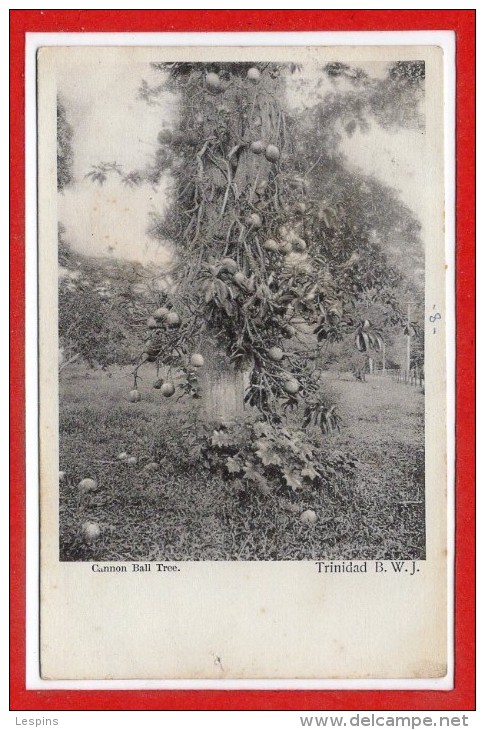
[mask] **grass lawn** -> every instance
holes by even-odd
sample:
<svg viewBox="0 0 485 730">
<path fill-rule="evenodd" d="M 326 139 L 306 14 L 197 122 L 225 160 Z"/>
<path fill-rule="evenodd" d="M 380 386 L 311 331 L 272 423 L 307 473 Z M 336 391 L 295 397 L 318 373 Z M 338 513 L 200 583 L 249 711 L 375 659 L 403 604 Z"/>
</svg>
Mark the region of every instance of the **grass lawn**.
<svg viewBox="0 0 485 730">
<path fill-rule="evenodd" d="M 66 472 L 66 479 L 60 486 L 60 558 L 67 561 L 230 560 L 393 559 L 423 559 L 425 555 L 424 462 L 424 397 L 419 389 L 376 376 L 365 383 L 327 373 L 325 379 L 338 404 L 343 421 L 342 432 L 321 437 L 321 458 L 337 450 L 355 457 L 359 463 L 354 476 L 323 489 L 286 495 L 299 508 L 294 513 L 283 508 L 281 495 L 254 493 L 253 499 L 242 501 L 231 480 L 203 468 L 202 461 L 194 456 L 189 436 L 196 412 L 193 404 L 164 399 L 159 392 L 142 383 L 143 401 L 134 405 L 126 400 L 132 383 L 127 371 L 113 371 L 111 376 L 77 367 L 63 373 L 60 382 L 60 469 Z M 99 523 L 102 536 L 92 544 L 85 543 L 80 526 L 87 520 Z M 80 498 L 77 485 L 84 476 L 97 479 L 99 489 Z M 303 524 L 298 517 L 305 508 L 317 512 L 317 524 Z M 117 454 L 124 451 L 138 459 L 134 466 L 117 460 Z M 145 466 L 155 461 L 157 466 L 149 472 Z"/>
</svg>

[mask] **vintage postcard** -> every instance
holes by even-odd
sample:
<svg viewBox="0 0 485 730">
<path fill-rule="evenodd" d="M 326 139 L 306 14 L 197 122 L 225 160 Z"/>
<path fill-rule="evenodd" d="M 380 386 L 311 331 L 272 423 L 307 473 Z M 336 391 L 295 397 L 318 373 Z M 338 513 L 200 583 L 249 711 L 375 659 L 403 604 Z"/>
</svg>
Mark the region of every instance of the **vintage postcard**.
<svg viewBox="0 0 485 730">
<path fill-rule="evenodd" d="M 40 676 L 45 680 L 332 680 L 451 682 L 449 610 L 450 499 L 447 464 L 446 260 L 443 50 L 438 46 L 339 46 L 319 47 L 42 47 L 37 54 L 38 150 L 41 573 Z"/>
</svg>

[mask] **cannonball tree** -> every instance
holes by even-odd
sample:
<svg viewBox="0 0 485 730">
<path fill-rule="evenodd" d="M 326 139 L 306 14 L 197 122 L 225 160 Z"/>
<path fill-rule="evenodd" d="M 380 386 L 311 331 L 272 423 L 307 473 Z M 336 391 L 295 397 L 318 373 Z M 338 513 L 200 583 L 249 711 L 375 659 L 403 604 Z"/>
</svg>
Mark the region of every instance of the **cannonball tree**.
<svg viewBox="0 0 485 730">
<path fill-rule="evenodd" d="M 179 103 L 176 123 L 161 128 L 155 158 L 146 170 L 123 176 L 130 185 L 146 178 L 156 185 L 166 173 L 172 181 L 168 214 L 156 222 L 158 235 L 175 243 L 178 265 L 174 286 L 159 297 L 146 321 L 146 342 L 134 373 L 134 386 L 137 390 L 140 369 L 148 363 L 157 363 L 156 387 L 160 387 L 160 368 L 164 368 L 165 395 L 179 392 L 202 400 L 204 417 L 208 422 L 227 424 L 239 421 L 245 404 L 258 410 L 267 421 L 277 423 L 285 409 L 302 406 L 304 426 L 313 423 L 328 431 L 339 421 L 320 389 L 314 362 L 322 337 L 359 333 L 362 328 L 371 335 L 356 340 L 379 348 L 380 335 L 372 335 L 370 323 L 354 315 L 356 290 L 363 287 L 355 260 L 332 254 L 331 246 L 323 256 L 322 240 L 346 235 L 345 208 L 328 206 L 309 185 L 310 178 L 299 170 L 298 120 L 286 109 L 286 83 L 296 68 L 293 64 L 197 63 L 156 64 L 165 81 L 153 90 L 144 83 L 140 92 L 147 100 L 165 90 L 173 91 Z M 109 171 L 122 172 L 113 165 L 113 170 L 93 170 L 93 178 Z"/>
<path fill-rule="evenodd" d="M 211 422 L 233 423 L 242 415 L 244 402 L 260 411 L 267 420 L 278 420 L 283 409 L 303 405 L 304 423 L 317 422 L 326 428 L 331 427 L 326 400 L 321 396 L 313 362 L 318 350 L 317 336 L 327 331 L 354 331 L 360 325 L 348 312 L 358 275 L 351 263 L 321 257 L 323 228 L 331 228 L 335 217 L 341 230 L 346 211 L 328 209 L 309 188 L 308 180 L 301 176 L 295 166 L 298 126 L 285 107 L 285 83 L 295 66 L 272 64 L 201 64 L 177 63 L 158 65 L 166 77 L 165 87 L 177 93 L 179 105 L 178 120 L 173 128 L 164 127 L 159 133 L 156 159 L 146 174 L 156 183 L 163 172 L 169 171 L 173 181 L 171 206 L 161 226 L 165 237 L 175 242 L 179 263 L 177 284 L 147 322 L 148 338 L 138 368 L 148 360 L 163 365 L 183 376 L 178 388 L 190 396 L 202 397 L 204 417 Z M 364 340 L 379 347 L 379 336 Z M 194 357 L 204 362 L 202 367 L 194 366 Z"/>
</svg>

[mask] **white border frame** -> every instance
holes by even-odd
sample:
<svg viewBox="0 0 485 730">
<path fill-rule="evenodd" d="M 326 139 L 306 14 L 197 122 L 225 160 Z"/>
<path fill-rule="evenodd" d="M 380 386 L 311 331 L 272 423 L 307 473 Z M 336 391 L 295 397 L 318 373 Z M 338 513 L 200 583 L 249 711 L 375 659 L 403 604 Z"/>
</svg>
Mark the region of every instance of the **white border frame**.
<svg viewBox="0 0 485 730">
<path fill-rule="evenodd" d="M 163 33 L 27 33 L 25 64 L 26 92 L 26 262 L 25 266 L 26 316 L 25 358 L 29 366 L 26 371 L 26 689 L 31 690 L 163 690 L 186 689 L 209 690 L 277 689 L 285 690 L 451 690 L 454 685 L 454 607 L 455 441 L 455 98 L 455 35 L 453 31 L 363 31 L 358 32 Z M 263 46 L 434 45 L 443 48 L 444 98 L 444 141 L 446 296 L 447 421 L 448 513 L 448 672 L 445 677 L 437 679 L 344 680 L 44 680 L 39 675 L 39 551 L 38 348 L 37 205 L 37 150 L 36 53 L 40 46 Z"/>
</svg>

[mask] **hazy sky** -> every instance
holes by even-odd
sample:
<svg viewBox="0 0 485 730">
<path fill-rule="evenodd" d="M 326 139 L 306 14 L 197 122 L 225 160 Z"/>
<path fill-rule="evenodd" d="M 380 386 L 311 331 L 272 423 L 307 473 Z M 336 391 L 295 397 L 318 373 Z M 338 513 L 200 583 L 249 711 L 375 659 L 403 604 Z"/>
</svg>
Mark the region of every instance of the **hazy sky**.
<svg viewBox="0 0 485 730">
<path fill-rule="evenodd" d="M 170 123 L 176 115 L 176 102 L 172 95 L 164 94 L 161 105 L 150 106 L 135 97 L 142 78 L 155 85 L 160 82 L 160 75 L 145 64 L 132 65 L 65 65 L 58 77 L 58 89 L 65 101 L 68 118 L 74 130 L 74 168 L 75 184 L 59 196 L 59 219 L 66 225 L 68 239 L 76 249 L 92 255 L 107 255 L 110 251 L 118 257 L 145 262 L 153 261 L 162 265 L 167 259 L 168 253 L 145 234 L 150 210 L 163 211 L 166 200 L 164 186 L 155 189 L 147 184 L 133 189 L 123 185 L 115 176 L 102 187 L 84 178 L 93 163 L 117 161 L 127 170 L 142 167 L 150 158 L 157 146 L 156 137 L 164 121 Z M 352 138 L 345 138 L 341 146 L 350 163 L 400 191 L 402 199 L 420 219 L 424 211 L 420 181 L 423 176 L 425 135 L 416 131 L 404 130 L 389 132 L 373 124 L 371 134 L 355 133 Z M 385 69 L 375 66 L 371 71 L 380 76 Z M 330 81 L 324 80 L 330 90 Z"/>
</svg>

